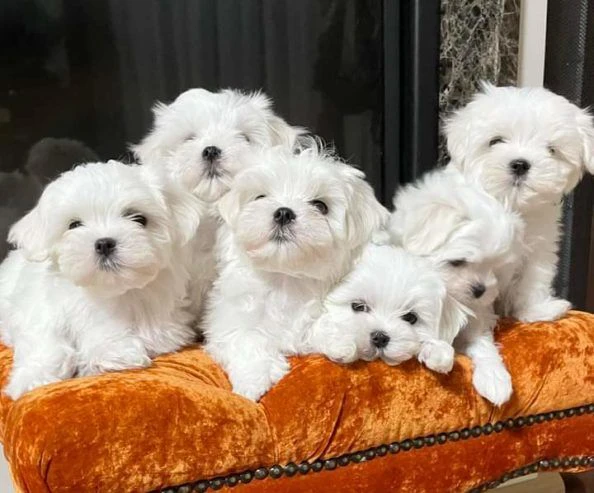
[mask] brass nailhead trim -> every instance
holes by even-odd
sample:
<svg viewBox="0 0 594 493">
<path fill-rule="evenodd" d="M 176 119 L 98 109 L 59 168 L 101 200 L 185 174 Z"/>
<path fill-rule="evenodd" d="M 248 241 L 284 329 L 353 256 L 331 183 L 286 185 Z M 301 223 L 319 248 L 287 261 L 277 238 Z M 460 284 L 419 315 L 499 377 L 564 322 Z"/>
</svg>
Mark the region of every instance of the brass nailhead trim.
<svg viewBox="0 0 594 493">
<path fill-rule="evenodd" d="M 359 463 L 373 460 L 378 457 L 446 443 L 469 439 L 501 432 L 506 429 L 519 428 L 531 426 L 548 421 L 594 413 L 594 403 L 565 410 L 513 418 L 470 428 L 409 439 L 382 445 L 365 450 L 347 454 L 335 458 L 321 459 L 310 463 L 306 461 L 296 464 L 291 462 L 283 466 L 278 464 L 268 467 L 261 467 L 253 471 L 246 471 L 215 478 L 162 489 L 160 493 L 201 493 L 211 490 L 219 490 L 224 486 L 233 487 L 248 483 L 254 480 L 262 480 L 268 477 L 275 479 L 285 476 L 292 477 L 298 473 L 303 475 L 324 470 L 333 470 L 351 463 Z M 571 456 L 569 457 L 543 458 L 538 461 L 507 473 L 498 479 L 483 484 L 470 490 L 470 493 L 476 493 L 494 488 L 508 480 L 542 470 L 585 466 L 594 467 L 594 456 Z"/>
<path fill-rule="evenodd" d="M 567 457 L 547 458 L 536 461 L 528 465 L 511 471 L 506 473 L 496 480 L 484 483 L 470 490 L 469 493 L 478 493 L 495 488 L 511 479 L 546 470 L 562 468 L 579 467 L 594 467 L 594 456 L 571 456 Z"/>
</svg>

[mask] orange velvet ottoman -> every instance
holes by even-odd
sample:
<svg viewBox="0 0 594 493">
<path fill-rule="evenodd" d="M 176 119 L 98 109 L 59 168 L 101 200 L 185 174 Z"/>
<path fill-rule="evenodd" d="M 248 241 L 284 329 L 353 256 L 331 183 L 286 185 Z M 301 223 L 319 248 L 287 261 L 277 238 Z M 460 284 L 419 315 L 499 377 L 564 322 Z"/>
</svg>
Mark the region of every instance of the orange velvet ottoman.
<svg viewBox="0 0 594 493">
<path fill-rule="evenodd" d="M 556 323 L 523 324 L 502 322 L 498 335 L 504 357 L 513 377 L 515 394 L 509 403 L 497 410 L 472 391 L 470 360 L 459 355 L 454 370 L 447 376 L 432 373 L 413 360 L 394 368 L 379 362 L 339 366 L 320 357 L 294 358 L 292 371 L 257 405 L 231 393 L 225 373 L 198 347 L 157 359 L 151 369 L 77 379 L 39 388 L 13 403 L 3 395 L 0 408 L 1 436 L 15 483 L 21 492 L 115 492 L 164 490 L 173 492 L 208 491 L 233 488 L 239 492 L 429 492 L 482 491 L 515 476 L 546 470 L 580 471 L 594 468 L 594 315 L 576 312 Z M 11 367 L 10 350 L 0 349 L 0 372 L 4 382 Z"/>
</svg>

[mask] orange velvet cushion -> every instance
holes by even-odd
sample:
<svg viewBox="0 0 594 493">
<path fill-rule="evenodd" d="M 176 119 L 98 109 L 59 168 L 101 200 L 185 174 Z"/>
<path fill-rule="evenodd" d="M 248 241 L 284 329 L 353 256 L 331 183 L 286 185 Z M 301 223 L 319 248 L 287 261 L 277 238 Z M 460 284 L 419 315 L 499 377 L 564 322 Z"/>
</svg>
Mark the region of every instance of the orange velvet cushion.
<svg viewBox="0 0 594 493">
<path fill-rule="evenodd" d="M 256 405 L 231 393 L 226 375 L 199 347 L 156 359 L 152 368 L 71 380 L 37 389 L 13 403 L 4 395 L 0 400 L 0 432 L 16 484 L 25 492 L 147 491 L 282 464 L 331 458 L 314 466 L 329 469 L 318 473 L 292 475 L 295 468 L 260 469 L 270 477 L 237 487 L 238 491 L 390 491 L 397 487 L 404 491 L 456 491 L 493 480 L 509 470 L 546 458 L 577 456 L 566 468 L 589 468 L 588 456 L 594 456 L 594 406 L 582 407 L 594 401 L 594 316 L 573 311 L 567 318 L 555 323 L 520 324 L 502 323 L 498 336 L 515 387 L 511 402 L 497 410 L 472 390 L 470 360 L 460 355 L 450 375 L 438 375 L 411 361 L 394 368 L 378 362 L 339 366 L 320 357 L 294 358 L 292 371 Z M 4 383 L 11 364 L 10 350 L 0 349 L 0 374 Z M 387 445 L 397 441 L 401 452 L 391 455 Z M 549 416 L 541 413 L 572 408 L 570 412 Z M 523 421 L 509 422 L 509 429 L 503 425 L 509 417 L 523 417 Z M 372 455 L 344 456 L 362 450 Z M 270 475 L 284 474 L 283 479 L 272 479 Z"/>
</svg>

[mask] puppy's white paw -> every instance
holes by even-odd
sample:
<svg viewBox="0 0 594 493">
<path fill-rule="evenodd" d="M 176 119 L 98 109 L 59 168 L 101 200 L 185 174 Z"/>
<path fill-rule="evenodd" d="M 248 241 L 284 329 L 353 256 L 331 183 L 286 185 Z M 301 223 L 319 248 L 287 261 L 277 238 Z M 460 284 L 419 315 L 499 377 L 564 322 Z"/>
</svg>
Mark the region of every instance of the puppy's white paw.
<svg viewBox="0 0 594 493">
<path fill-rule="evenodd" d="M 394 366 L 413 358 L 414 356 L 418 354 L 421 346 L 417 338 L 413 339 L 414 338 L 407 339 L 403 338 L 403 339 L 395 341 L 389 345 L 380 358 L 389 365 Z"/>
<path fill-rule="evenodd" d="M 528 306 L 520 310 L 516 313 L 516 317 L 520 320 L 526 322 L 549 321 L 554 321 L 564 316 L 572 307 L 570 302 L 566 300 L 557 298 L 550 298 L 539 303 Z"/>
<path fill-rule="evenodd" d="M 107 372 L 143 368 L 147 367 L 151 365 L 151 360 L 147 353 L 145 348 L 140 340 L 130 338 L 103 346 L 94 348 L 92 354 L 88 356 L 88 360 L 81 361 L 78 372 L 80 376 L 99 375 Z"/>
<path fill-rule="evenodd" d="M 263 362 L 255 363 L 253 367 L 240 372 L 239 371 L 231 372 L 229 376 L 232 383 L 234 392 L 255 402 L 257 401 L 277 383 L 283 377 L 289 372 L 290 366 L 284 357 L 282 360 L 274 361 L 271 365 L 269 361 L 265 363 Z"/>
<path fill-rule="evenodd" d="M 453 367 L 454 359 L 454 350 L 452 346 L 444 341 L 434 340 L 436 341 L 423 342 L 418 356 L 418 360 L 432 370 L 441 373 L 449 373 Z"/>
<path fill-rule="evenodd" d="M 355 344 L 347 345 L 341 345 L 337 344 L 330 347 L 326 347 L 323 353 L 327 358 L 334 362 L 344 364 L 348 364 L 353 362 L 358 359 L 357 354 L 357 348 Z"/>
<path fill-rule="evenodd" d="M 4 393 L 15 400 L 25 393 L 42 386 L 57 382 L 62 380 L 61 378 L 46 371 L 27 368 L 20 368 L 12 372 L 8 383 L 4 389 Z"/>
<path fill-rule="evenodd" d="M 511 376 L 502 363 L 497 363 L 482 361 L 476 363 L 473 372 L 473 384 L 477 392 L 496 406 L 500 406 L 509 400 L 513 392 Z"/>
</svg>

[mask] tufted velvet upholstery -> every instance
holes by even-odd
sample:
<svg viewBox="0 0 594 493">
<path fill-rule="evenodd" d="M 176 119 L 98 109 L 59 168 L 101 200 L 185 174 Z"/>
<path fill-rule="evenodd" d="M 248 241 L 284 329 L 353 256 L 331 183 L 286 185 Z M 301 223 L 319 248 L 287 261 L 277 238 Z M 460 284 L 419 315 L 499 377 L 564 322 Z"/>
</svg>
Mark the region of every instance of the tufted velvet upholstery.
<svg viewBox="0 0 594 493">
<path fill-rule="evenodd" d="M 378 362 L 339 366 L 320 357 L 293 358 L 291 372 L 257 405 L 231 393 L 225 373 L 198 347 L 156 359 L 152 368 L 67 381 L 37 389 L 13 403 L 4 394 L 0 399 L 0 434 L 16 485 L 26 492 L 147 491 L 216 478 L 225 479 L 199 483 L 198 489 L 217 487 L 225 481 L 240 482 L 241 477 L 227 475 L 260 469 L 259 477 L 234 488 L 240 493 L 263 492 L 366 492 L 407 491 L 413 492 L 464 491 L 493 481 L 524 466 L 577 471 L 594 467 L 594 417 L 594 379 L 594 316 L 576 311 L 556 323 L 520 324 L 504 320 L 497 335 L 514 382 L 514 397 L 503 408 L 494 408 L 472 390 L 470 360 L 459 355 L 451 375 L 433 374 L 413 360 L 394 368 Z M 12 362 L 9 349 L 0 348 L 0 379 L 5 382 Z M 293 466 L 269 469 L 269 465 L 305 462 L 321 472 L 300 473 Z"/>
</svg>

